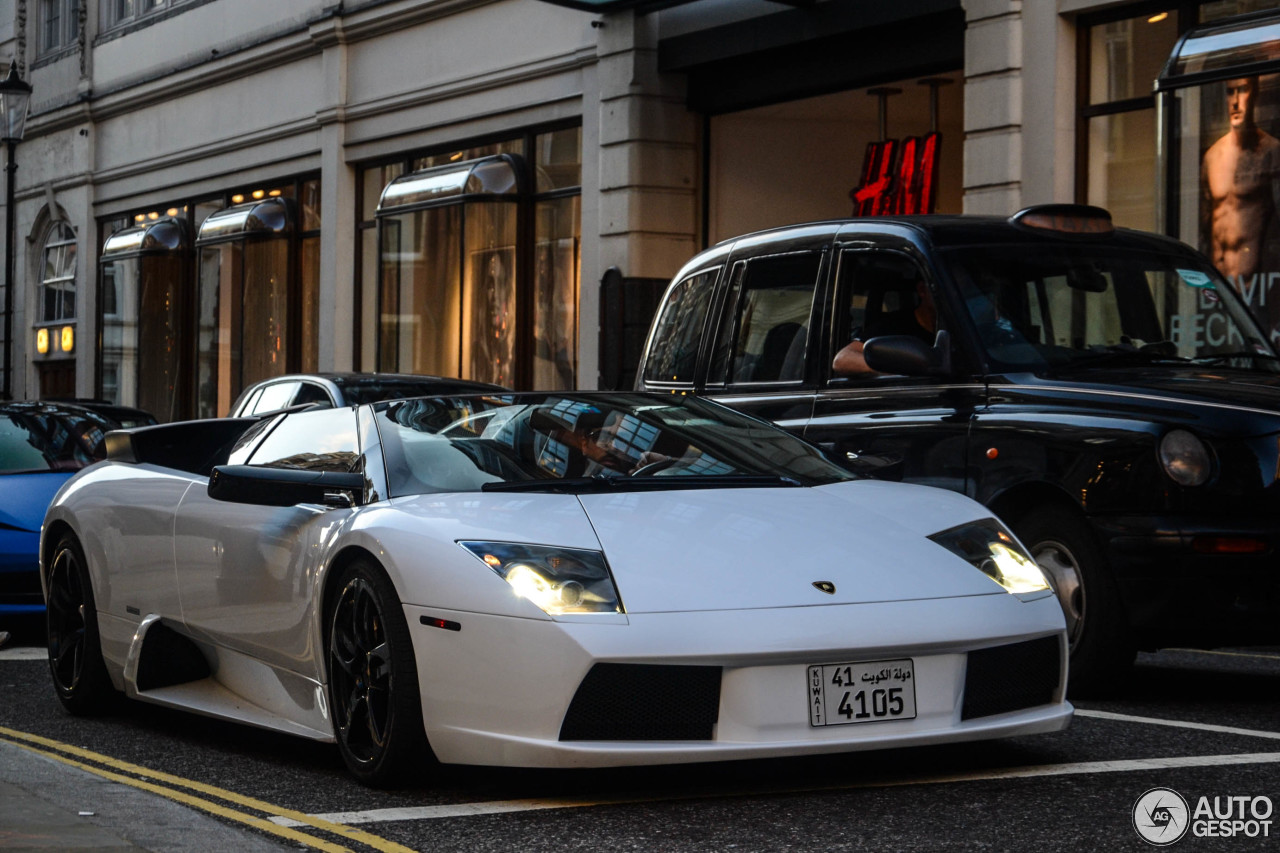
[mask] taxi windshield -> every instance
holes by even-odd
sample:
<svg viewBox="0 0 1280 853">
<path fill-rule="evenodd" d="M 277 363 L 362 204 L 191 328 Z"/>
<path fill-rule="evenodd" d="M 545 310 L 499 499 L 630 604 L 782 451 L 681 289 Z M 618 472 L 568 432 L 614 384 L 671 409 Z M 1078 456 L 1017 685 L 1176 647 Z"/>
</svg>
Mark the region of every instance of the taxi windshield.
<svg viewBox="0 0 1280 853">
<path fill-rule="evenodd" d="M 827 460 L 817 449 L 770 424 L 698 398 L 623 393 L 533 394 L 423 398 L 377 404 L 376 417 L 392 496 L 458 491 L 585 491 L 717 487 L 818 485 L 850 479 L 854 476 Z"/>
<path fill-rule="evenodd" d="M 1192 363 L 1273 372 L 1280 371 L 1275 351 L 1235 291 L 1212 267 L 1192 254 L 1162 253 L 1079 244 L 1036 246 L 979 246 L 948 251 L 947 258 L 964 304 L 994 371 L 1059 372 L 1083 368 L 1148 364 Z"/>
</svg>

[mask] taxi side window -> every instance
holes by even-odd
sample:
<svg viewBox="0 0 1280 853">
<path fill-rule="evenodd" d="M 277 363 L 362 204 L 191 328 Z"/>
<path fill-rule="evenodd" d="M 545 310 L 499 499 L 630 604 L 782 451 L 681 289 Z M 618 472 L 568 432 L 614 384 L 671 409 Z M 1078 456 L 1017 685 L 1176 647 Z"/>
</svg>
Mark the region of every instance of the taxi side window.
<svg viewBox="0 0 1280 853">
<path fill-rule="evenodd" d="M 834 328 L 833 350 L 838 352 L 850 343 L 885 335 L 911 335 L 931 344 L 939 325 L 926 275 L 912 259 L 897 252 L 884 250 L 854 250 L 843 252 L 839 265 Z M 851 378 L 874 379 L 881 374 L 870 373 Z M 832 379 L 850 379 L 837 372 Z"/>
<path fill-rule="evenodd" d="M 719 268 L 714 268 L 691 276 L 671 288 L 651 338 L 652 343 L 644 368 L 644 379 L 653 382 L 692 383 L 698 354 Z"/>
<path fill-rule="evenodd" d="M 735 266 L 723 321 L 708 377 L 708 384 L 795 382 L 803 380 L 816 292 L 822 257 L 817 251 L 758 258 Z"/>
</svg>

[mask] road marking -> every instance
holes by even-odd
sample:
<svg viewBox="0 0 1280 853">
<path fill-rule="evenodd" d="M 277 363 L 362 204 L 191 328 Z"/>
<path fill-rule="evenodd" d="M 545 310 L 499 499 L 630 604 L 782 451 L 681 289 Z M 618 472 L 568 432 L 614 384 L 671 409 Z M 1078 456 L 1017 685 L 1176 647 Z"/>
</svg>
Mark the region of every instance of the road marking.
<svg viewBox="0 0 1280 853">
<path fill-rule="evenodd" d="M 375 835 L 210 785 L 126 762 L 54 740 L 0 726 L 0 737 L 16 746 L 111 780 L 160 795 L 175 801 L 327 853 L 351 853 L 350 849 L 298 831 L 293 827 L 304 826 L 330 833 L 384 853 L 414 853 L 410 849 Z M 242 812 L 173 788 L 188 789 L 213 798 L 265 813 L 261 816 Z M 277 817 L 297 822 L 287 827 L 276 822 Z"/>
<path fill-rule="evenodd" d="M 1208 724 L 1129 715 L 1097 710 L 1082 709 L 1077 707 L 1074 715 L 1090 718 L 1192 729 L 1201 731 L 1280 740 L 1280 732 L 1239 728 Z"/>
<path fill-rule="evenodd" d="M 1040 765 L 989 770 L 807 787 L 764 787 L 692 792 L 688 794 L 641 797 L 605 798 L 591 800 L 549 799 L 499 801 L 333 813 L 313 816 L 328 821 L 347 824 L 441 819 L 559 808 L 575 808 L 783 794 L 818 793 L 852 790 L 968 782 L 1193 768 L 1280 763 L 1280 754 L 1275 752 L 1084 762 Z M 293 826 L 285 819 L 271 818 L 282 826 Z"/>
<path fill-rule="evenodd" d="M 13 647 L 15 648 L 0 649 L 0 660 L 48 660 L 48 652 L 46 648 L 40 647 Z"/>
<path fill-rule="evenodd" d="M 1234 652 L 1219 650 L 1189 649 L 1179 648 L 1161 649 L 1161 651 L 1191 654 L 1196 654 L 1213 655 L 1267 660 L 1274 661 L 1280 661 L 1280 655 L 1272 654 Z"/>
</svg>

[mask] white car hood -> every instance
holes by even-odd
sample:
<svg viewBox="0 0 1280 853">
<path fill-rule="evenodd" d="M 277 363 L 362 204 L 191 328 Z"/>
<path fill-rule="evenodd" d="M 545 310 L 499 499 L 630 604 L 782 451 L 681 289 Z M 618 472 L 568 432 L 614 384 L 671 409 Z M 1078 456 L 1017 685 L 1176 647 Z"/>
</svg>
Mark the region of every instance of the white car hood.
<svg viewBox="0 0 1280 853">
<path fill-rule="evenodd" d="M 579 496 L 612 568 L 625 609 L 631 613 L 743 609 L 893 601 L 1005 593 L 995 582 L 965 561 L 925 538 L 929 534 L 991 514 L 969 499 L 939 489 L 860 480 L 816 488 L 752 488 L 639 491 Z M 813 585 L 824 581 L 835 585 L 831 595 Z"/>
</svg>

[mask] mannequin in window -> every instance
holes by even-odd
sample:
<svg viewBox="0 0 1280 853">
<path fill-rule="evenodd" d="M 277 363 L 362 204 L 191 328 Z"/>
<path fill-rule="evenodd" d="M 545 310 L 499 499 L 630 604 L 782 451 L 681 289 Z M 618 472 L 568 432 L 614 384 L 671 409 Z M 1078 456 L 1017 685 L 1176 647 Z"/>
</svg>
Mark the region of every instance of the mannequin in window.
<svg viewBox="0 0 1280 853">
<path fill-rule="evenodd" d="M 937 325 L 936 307 L 927 284 L 920 279 L 915 286 L 916 296 L 914 310 L 893 312 L 879 315 L 874 322 L 865 329 L 855 329 L 852 335 L 853 339 L 838 352 L 833 360 L 832 368 L 836 376 L 852 377 L 880 375 L 867 365 L 863 353 L 864 340 L 885 335 L 907 335 L 916 337 L 930 345 L 934 342 Z"/>
</svg>

